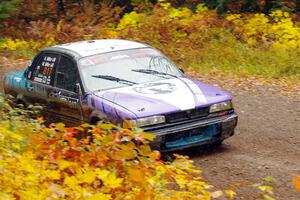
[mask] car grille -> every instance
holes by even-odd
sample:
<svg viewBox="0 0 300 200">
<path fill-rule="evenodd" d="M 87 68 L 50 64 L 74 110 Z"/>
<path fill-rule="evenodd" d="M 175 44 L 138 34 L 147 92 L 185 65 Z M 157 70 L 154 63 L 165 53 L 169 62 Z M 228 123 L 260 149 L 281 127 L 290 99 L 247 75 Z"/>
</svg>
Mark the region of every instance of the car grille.
<svg viewBox="0 0 300 200">
<path fill-rule="evenodd" d="M 209 113 L 209 107 L 205 107 L 203 108 L 198 108 L 191 110 L 184 111 L 175 113 L 173 113 L 165 115 L 166 121 L 168 123 L 172 123 L 186 120 L 191 119 L 202 117 L 204 117 L 208 115 Z"/>
</svg>

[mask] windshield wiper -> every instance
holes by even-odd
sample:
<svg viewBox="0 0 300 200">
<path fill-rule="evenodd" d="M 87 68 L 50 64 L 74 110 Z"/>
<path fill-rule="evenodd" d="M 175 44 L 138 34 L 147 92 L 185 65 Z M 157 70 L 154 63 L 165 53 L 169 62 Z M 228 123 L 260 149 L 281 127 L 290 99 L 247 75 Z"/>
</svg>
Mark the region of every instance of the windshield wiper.
<svg viewBox="0 0 300 200">
<path fill-rule="evenodd" d="M 112 81 L 119 82 L 124 84 L 131 85 L 137 84 L 137 83 L 127 80 L 112 76 L 108 75 L 92 75 L 92 77 L 103 79 Z"/>
<path fill-rule="evenodd" d="M 147 69 L 135 69 L 131 70 L 131 71 L 143 73 L 157 75 L 166 75 L 171 76 L 177 78 L 178 78 L 176 75 L 170 74 L 164 72 L 160 72 L 155 70 Z"/>
</svg>

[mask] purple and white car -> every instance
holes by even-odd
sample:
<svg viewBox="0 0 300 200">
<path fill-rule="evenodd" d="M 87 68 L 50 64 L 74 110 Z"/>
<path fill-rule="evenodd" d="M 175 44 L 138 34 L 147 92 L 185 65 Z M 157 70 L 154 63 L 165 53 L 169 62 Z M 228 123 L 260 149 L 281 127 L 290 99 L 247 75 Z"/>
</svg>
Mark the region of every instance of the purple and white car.
<svg viewBox="0 0 300 200">
<path fill-rule="evenodd" d="M 167 151 L 208 144 L 221 144 L 223 140 L 233 135 L 237 122 L 237 115 L 233 109 L 232 98 L 228 93 L 211 85 L 194 80 L 185 75 L 182 70 L 178 68 L 162 53 L 150 46 L 132 41 L 107 39 L 76 42 L 50 47 L 43 50 L 36 56 L 26 70 L 16 73 L 6 74 L 4 82 L 5 93 L 15 96 L 19 103 L 28 104 L 40 104 L 45 106 L 45 115 L 52 120 L 76 124 L 87 122 L 94 123 L 101 120 L 110 122 L 128 128 L 139 127 L 156 135 L 156 139 L 151 146 L 162 151 Z"/>
</svg>

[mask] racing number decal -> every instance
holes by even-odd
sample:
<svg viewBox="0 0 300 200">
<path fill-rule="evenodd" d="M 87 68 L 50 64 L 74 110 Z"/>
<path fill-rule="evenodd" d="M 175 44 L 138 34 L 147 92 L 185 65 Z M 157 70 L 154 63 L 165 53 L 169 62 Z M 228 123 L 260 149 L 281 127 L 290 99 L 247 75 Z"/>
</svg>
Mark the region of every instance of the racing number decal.
<svg viewBox="0 0 300 200">
<path fill-rule="evenodd" d="M 45 67 L 43 71 L 43 75 L 46 76 L 50 76 L 53 68 L 51 67 Z"/>
<path fill-rule="evenodd" d="M 42 59 L 38 62 L 33 75 L 33 80 L 36 82 L 45 84 L 50 85 L 52 80 L 52 73 L 56 64 L 57 59 L 57 55 L 53 55 L 47 54 L 45 55 L 43 55 Z"/>
</svg>

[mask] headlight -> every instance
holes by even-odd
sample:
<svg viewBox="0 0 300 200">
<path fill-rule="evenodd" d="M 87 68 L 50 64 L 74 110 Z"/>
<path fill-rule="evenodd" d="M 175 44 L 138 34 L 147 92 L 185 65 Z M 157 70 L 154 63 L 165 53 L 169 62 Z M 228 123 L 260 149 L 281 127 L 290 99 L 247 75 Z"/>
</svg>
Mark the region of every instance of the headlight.
<svg viewBox="0 0 300 200">
<path fill-rule="evenodd" d="M 208 112 L 212 113 L 226 110 L 229 110 L 233 108 L 233 105 L 231 101 L 228 101 L 220 103 L 216 104 L 212 104 L 214 105 L 210 106 L 210 111 Z"/>
<path fill-rule="evenodd" d="M 165 122 L 165 117 L 163 116 L 153 116 L 151 117 L 141 118 L 134 120 L 124 120 L 123 124 L 125 128 L 136 127 L 142 127 L 152 125 L 163 123 Z"/>
</svg>

